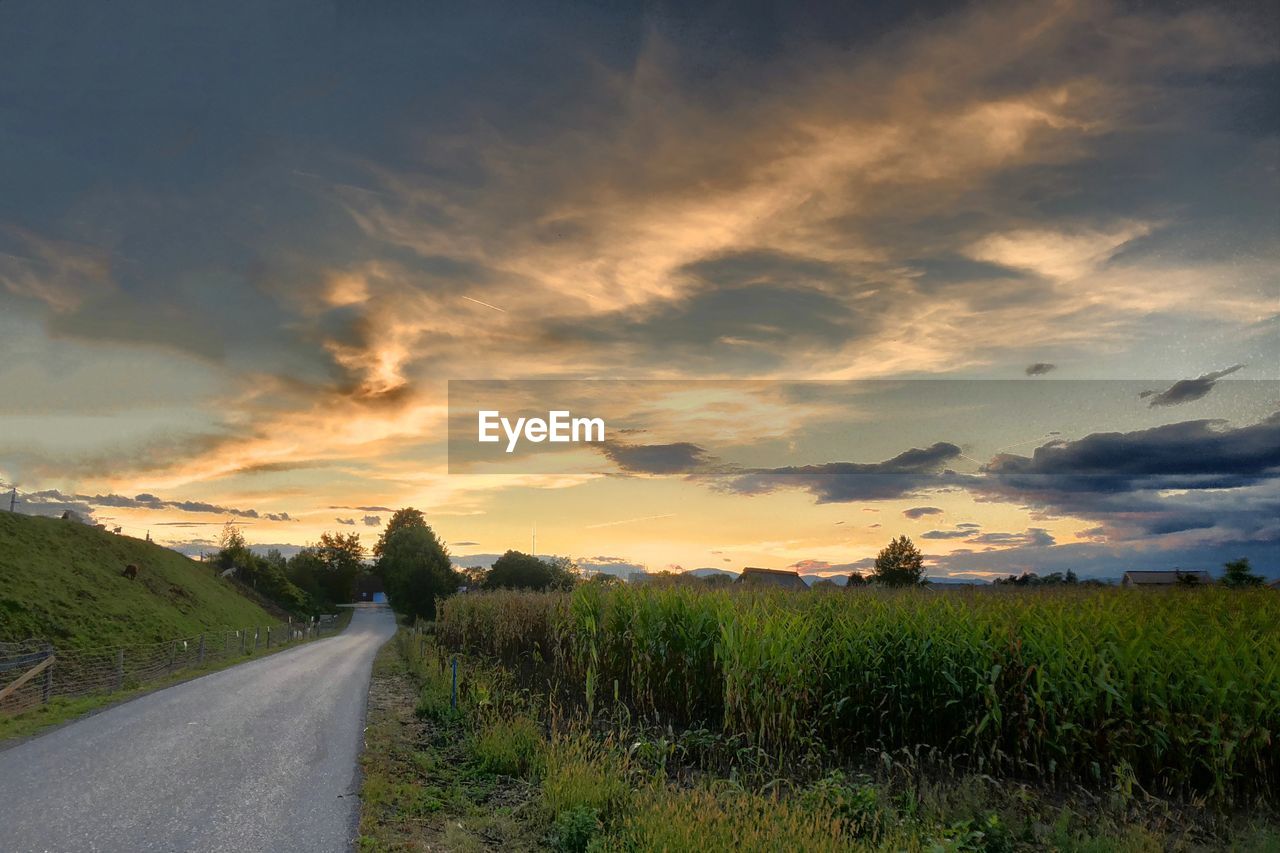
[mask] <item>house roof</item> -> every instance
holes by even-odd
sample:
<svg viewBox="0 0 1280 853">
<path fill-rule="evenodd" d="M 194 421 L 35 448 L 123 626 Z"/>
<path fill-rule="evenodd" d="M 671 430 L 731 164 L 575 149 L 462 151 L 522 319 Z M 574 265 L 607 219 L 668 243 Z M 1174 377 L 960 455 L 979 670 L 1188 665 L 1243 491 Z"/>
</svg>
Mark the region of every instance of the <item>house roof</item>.
<svg viewBox="0 0 1280 853">
<path fill-rule="evenodd" d="M 1213 582 L 1211 575 L 1205 570 L 1170 570 L 1168 571 L 1127 571 L 1124 575 L 1125 582 L 1137 585 L 1174 585 L 1192 576 L 1197 583 L 1209 584 Z"/>
<path fill-rule="evenodd" d="M 733 583 L 748 585 L 771 586 L 789 589 L 808 589 L 808 586 L 795 570 L 779 570 L 751 567 L 745 567 L 741 575 Z"/>
</svg>

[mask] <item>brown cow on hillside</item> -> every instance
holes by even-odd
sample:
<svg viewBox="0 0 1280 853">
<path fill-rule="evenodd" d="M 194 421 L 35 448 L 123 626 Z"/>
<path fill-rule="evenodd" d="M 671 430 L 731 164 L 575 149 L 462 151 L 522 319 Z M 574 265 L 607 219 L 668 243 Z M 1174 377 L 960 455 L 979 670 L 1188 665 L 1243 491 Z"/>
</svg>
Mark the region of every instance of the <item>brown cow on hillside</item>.
<svg viewBox="0 0 1280 853">
<path fill-rule="evenodd" d="M 135 564 L 128 564 L 122 572 L 122 576 L 128 579 L 132 580 L 136 579 L 139 570 Z"/>
</svg>

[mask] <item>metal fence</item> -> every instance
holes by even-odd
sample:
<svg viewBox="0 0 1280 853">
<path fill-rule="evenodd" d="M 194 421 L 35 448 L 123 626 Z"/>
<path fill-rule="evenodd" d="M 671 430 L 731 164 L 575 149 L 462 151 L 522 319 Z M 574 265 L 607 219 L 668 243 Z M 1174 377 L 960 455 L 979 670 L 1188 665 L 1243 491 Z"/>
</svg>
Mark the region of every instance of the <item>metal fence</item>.
<svg viewBox="0 0 1280 853">
<path fill-rule="evenodd" d="M 337 616 L 323 616 L 316 622 L 294 622 L 221 630 L 154 643 L 94 648 L 57 648 L 46 642 L 0 643 L 0 714 L 13 714 L 45 704 L 55 697 L 76 697 L 108 693 L 135 688 L 211 664 L 250 657 L 338 633 L 344 625 Z"/>
</svg>

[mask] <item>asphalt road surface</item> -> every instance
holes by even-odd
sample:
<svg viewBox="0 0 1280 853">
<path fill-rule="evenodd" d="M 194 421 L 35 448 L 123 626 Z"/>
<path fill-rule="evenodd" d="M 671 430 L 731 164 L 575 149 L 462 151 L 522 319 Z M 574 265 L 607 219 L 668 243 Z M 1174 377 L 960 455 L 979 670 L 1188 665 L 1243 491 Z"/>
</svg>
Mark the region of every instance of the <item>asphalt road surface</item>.
<svg viewBox="0 0 1280 853">
<path fill-rule="evenodd" d="M 351 849 L 357 818 L 356 760 L 360 749 L 371 663 L 377 649 L 395 632 L 390 610 L 357 610 L 345 633 L 252 661 L 141 697 L 0 752 L 0 850 L 6 853 L 94 851 L 343 851 Z"/>
</svg>

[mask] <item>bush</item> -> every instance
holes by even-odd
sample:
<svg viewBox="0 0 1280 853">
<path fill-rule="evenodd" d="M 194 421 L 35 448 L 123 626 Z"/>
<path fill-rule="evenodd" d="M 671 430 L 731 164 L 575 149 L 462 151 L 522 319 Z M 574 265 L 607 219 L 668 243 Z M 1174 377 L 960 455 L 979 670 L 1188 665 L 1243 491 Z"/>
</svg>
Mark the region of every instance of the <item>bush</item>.
<svg viewBox="0 0 1280 853">
<path fill-rule="evenodd" d="M 554 849 L 568 853 L 585 853 L 602 828 L 598 811 L 586 806 L 579 806 L 561 813 L 553 823 L 550 836 L 551 843 Z"/>
<path fill-rule="evenodd" d="M 628 808 L 631 795 L 626 764 L 607 744 L 597 744 L 587 736 L 572 736 L 558 739 L 549 746 L 546 756 L 546 769 L 542 787 L 544 803 L 554 820 L 567 812 L 584 809 L 592 811 L 604 822 L 609 822 Z"/>
<path fill-rule="evenodd" d="M 509 720 L 493 722 L 485 726 L 476 737 L 473 750 L 482 771 L 498 775 L 525 778 L 534 778 L 540 773 L 542 765 L 543 743 L 538 724 L 528 717 L 519 716 Z"/>
</svg>

